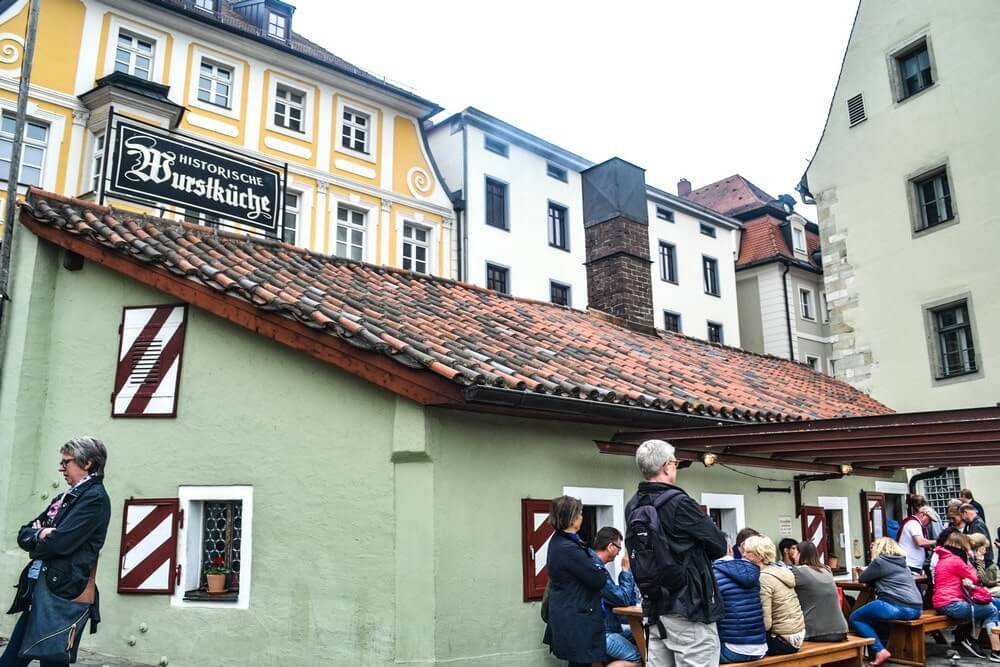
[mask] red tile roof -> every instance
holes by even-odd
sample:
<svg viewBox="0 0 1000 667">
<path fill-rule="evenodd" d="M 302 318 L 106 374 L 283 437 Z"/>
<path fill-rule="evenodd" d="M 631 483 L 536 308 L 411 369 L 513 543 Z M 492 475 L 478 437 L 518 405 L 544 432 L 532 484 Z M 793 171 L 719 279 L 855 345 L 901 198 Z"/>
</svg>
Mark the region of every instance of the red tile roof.
<svg viewBox="0 0 1000 667">
<path fill-rule="evenodd" d="M 734 175 L 694 190 L 688 194 L 685 198 L 723 214 L 732 216 L 765 206 L 774 201 L 773 197 L 740 175 Z"/>
<path fill-rule="evenodd" d="M 821 272 L 822 268 L 813 258 L 813 253 L 820 248 L 819 236 L 807 230 L 805 230 L 808 259 L 797 257 L 788 245 L 779 228 L 781 220 L 771 216 L 765 216 L 744 222 L 741 236 L 739 253 L 735 267 L 740 268 L 779 258 L 793 259 L 810 265 Z"/>
<path fill-rule="evenodd" d="M 317 254 L 276 241 L 262 240 L 203 227 L 104 209 L 32 189 L 30 203 L 22 204 L 21 221 L 38 235 L 81 253 L 153 286 L 168 280 L 187 285 L 246 310 L 251 305 L 271 317 L 307 330 L 312 338 L 351 344 L 351 355 L 383 366 L 385 357 L 458 388 L 480 385 L 680 413 L 701 414 L 744 420 L 778 420 L 881 414 L 892 411 L 851 386 L 784 359 L 760 355 L 663 331 L 654 336 L 640 334 L 575 309 L 505 296 L 467 284 Z M 248 325 L 223 311 L 218 313 L 244 326 Z"/>
</svg>

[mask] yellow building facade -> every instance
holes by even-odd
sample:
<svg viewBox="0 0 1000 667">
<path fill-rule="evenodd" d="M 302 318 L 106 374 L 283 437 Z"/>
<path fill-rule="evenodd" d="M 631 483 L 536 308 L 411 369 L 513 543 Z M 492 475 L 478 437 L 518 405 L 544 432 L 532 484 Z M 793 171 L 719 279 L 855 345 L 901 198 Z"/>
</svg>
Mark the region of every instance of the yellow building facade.
<svg viewBox="0 0 1000 667">
<path fill-rule="evenodd" d="M 318 252 L 450 277 L 454 276 L 454 212 L 426 149 L 420 122 L 440 110 L 437 105 L 357 68 L 294 32 L 294 6 L 275 0 L 42 0 L 34 55 L 20 183 L 83 199 L 97 198 L 104 161 L 105 135 L 109 113 L 149 123 L 250 158 L 288 166 L 283 240 Z M 0 173 L 7 173 L 4 161 L 14 140 L 14 114 L 29 0 L 0 0 Z M 106 204 L 134 211 L 142 206 L 108 197 Z M 171 217 L 185 217 L 183 211 L 147 209 Z M 203 215 L 186 215 L 189 221 L 215 224 Z"/>
</svg>

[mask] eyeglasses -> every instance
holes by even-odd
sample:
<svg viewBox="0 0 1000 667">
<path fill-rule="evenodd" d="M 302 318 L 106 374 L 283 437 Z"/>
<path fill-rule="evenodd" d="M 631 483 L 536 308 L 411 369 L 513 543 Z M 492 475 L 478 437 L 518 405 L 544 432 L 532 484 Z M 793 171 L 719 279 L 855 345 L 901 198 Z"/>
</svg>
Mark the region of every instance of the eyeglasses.
<svg viewBox="0 0 1000 667">
<path fill-rule="evenodd" d="M 622 545 L 619 543 L 610 543 L 610 546 L 614 546 L 619 552 L 622 550 Z"/>
<path fill-rule="evenodd" d="M 61 459 L 59 466 L 62 468 L 66 468 L 70 464 L 72 463 L 76 460 L 72 458 L 67 458 L 69 459 Z"/>
</svg>

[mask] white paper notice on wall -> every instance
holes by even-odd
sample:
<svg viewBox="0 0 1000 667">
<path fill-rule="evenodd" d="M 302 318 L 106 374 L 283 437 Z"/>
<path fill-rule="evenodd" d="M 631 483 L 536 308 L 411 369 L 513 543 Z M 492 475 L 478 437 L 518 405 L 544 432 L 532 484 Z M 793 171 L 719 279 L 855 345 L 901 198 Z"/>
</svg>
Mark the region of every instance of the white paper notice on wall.
<svg viewBox="0 0 1000 667">
<path fill-rule="evenodd" d="M 792 537 L 792 517 L 788 516 L 778 516 L 779 535 L 782 537 Z"/>
</svg>

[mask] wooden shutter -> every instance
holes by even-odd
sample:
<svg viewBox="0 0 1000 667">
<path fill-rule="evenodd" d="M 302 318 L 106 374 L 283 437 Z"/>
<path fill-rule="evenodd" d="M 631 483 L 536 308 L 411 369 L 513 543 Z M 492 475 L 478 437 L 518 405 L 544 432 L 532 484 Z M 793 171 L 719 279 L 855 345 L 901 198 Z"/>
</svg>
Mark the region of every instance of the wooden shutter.
<svg viewBox="0 0 1000 667">
<path fill-rule="evenodd" d="M 522 519 L 522 556 L 523 578 L 523 598 L 525 602 L 541 600 L 548 582 L 548 572 L 546 564 L 548 545 L 555 528 L 547 521 L 552 500 L 528 499 L 521 500 Z"/>
<path fill-rule="evenodd" d="M 828 540 L 825 511 L 822 507 L 808 506 L 803 506 L 801 509 L 802 536 L 804 541 L 811 541 L 817 548 L 821 561 L 825 564 L 827 560 L 828 550 Z"/>
<path fill-rule="evenodd" d="M 862 525 L 864 551 L 866 562 L 870 562 L 870 546 L 877 539 L 887 535 L 886 502 L 885 494 L 874 492 L 861 491 Z"/>
<path fill-rule="evenodd" d="M 122 524 L 118 586 L 118 593 L 161 594 L 172 594 L 180 574 L 177 564 L 177 538 L 181 520 L 178 498 L 164 499 L 129 499 L 125 501 Z"/>
<path fill-rule="evenodd" d="M 128 307 L 123 309 L 122 323 L 119 329 L 120 341 L 114 389 L 112 396 L 112 417 L 176 416 L 177 390 L 181 367 L 181 357 L 186 327 L 187 305 Z"/>
</svg>

